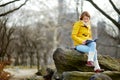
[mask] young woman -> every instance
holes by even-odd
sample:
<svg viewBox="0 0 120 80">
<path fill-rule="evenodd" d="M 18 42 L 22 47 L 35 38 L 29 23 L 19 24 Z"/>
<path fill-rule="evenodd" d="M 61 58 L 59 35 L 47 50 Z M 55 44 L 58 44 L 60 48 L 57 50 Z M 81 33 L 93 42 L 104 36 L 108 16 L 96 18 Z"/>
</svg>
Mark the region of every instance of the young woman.
<svg viewBox="0 0 120 80">
<path fill-rule="evenodd" d="M 92 36 L 90 22 L 90 14 L 86 11 L 85 11 L 81 14 L 80 19 L 80 20 L 74 23 L 72 32 L 72 36 L 71 34 L 74 44 L 74 45 L 76 49 L 77 50 L 81 52 L 88 53 L 88 58 L 86 66 L 93 67 L 94 67 L 94 71 L 97 72 L 103 72 L 104 70 L 105 69 L 101 69 L 99 65 L 97 57 L 96 43 L 93 39 L 92 41 Z"/>
</svg>

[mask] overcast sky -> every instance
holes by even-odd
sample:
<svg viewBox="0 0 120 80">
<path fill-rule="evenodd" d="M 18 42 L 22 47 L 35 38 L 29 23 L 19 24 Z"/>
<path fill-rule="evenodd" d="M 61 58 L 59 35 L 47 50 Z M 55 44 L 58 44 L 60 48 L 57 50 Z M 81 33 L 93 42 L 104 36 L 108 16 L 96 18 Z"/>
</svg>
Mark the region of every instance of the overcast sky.
<svg viewBox="0 0 120 80">
<path fill-rule="evenodd" d="M 55 11 L 54 7 L 57 7 L 58 5 L 58 0 L 29 0 L 29 2 L 26 2 L 28 3 L 21 8 L 21 9 L 25 9 L 33 11 L 39 11 L 43 10 L 44 7 L 44 11 L 48 11 L 48 9 L 51 10 Z M 91 15 L 91 16 L 95 18 L 92 20 L 97 21 L 98 19 L 102 19 L 105 20 L 102 18 L 106 18 L 101 14 L 99 14 L 101 13 L 97 11 L 89 2 L 84 0 L 83 10 L 86 11 L 88 11 Z M 103 0 L 105 1 L 101 0 L 94 0 L 94 2 L 101 8 L 105 10 L 103 11 L 109 12 L 112 16 L 113 17 L 116 19 L 118 18 L 115 16 L 113 16 L 117 14 L 109 11 L 113 10 L 112 9 L 111 5 L 110 5 L 108 0 Z M 75 13 L 76 5 L 75 0 L 63 0 L 68 3 L 67 4 L 65 3 L 69 8 L 68 11 L 73 10 Z M 113 0 L 116 5 L 120 5 L 120 3 L 117 2 L 120 0 Z M 4 1 L 9 1 L 7 0 L 1 0 Z M 80 3 L 79 5 L 79 10 L 80 8 Z M 21 0 L 23 1 L 25 0 Z M 80 1 L 82 0 L 78 0 Z"/>
</svg>

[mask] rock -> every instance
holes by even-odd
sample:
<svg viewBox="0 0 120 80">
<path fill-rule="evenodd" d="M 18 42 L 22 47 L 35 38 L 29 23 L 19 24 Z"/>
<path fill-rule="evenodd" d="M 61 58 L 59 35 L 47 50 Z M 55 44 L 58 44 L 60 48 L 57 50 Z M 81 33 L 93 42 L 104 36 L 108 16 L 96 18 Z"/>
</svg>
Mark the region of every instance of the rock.
<svg viewBox="0 0 120 80">
<path fill-rule="evenodd" d="M 68 72 L 63 72 L 62 77 L 62 79 L 60 80 L 119 80 L 119 78 L 120 72 L 116 72 L 106 71 L 103 73 L 98 73 L 90 72 L 86 72 L 72 71 L 66 71 Z"/>
<path fill-rule="evenodd" d="M 62 80 L 89 80 L 89 78 L 93 75 L 95 74 L 92 72 L 86 72 L 72 71 L 66 71 L 68 72 L 63 72 L 62 76 Z"/>
<path fill-rule="evenodd" d="M 65 49 L 57 48 L 53 55 L 53 57 L 57 71 L 57 72 L 62 74 L 63 72 L 68 71 L 78 71 L 85 72 L 89 72 L 93 71 L 93 68 L 88 67 L 86 66 L 87 56 L 86 54 L 80 53 L 75 50 L 71 49 Z M 115 59 L 109 56 L 105 56 L 99 55 L 98 57 L 99 63 L 101 67 L 102 68 L 106 70 L 107 72 L 107 70 L 112 71 L 120 71 L 120 63 Z"/>
<path fill-rule="evenodd" d="M 54 70 L 49 68 L 46 69 L 47 74 L 43 76 L 44 80 L 52 80 L 52 77 L 54 73 Z"/>
<path fill-rule="evenodd" d="M 120 72 L 116 71 L 105 71 L 104 74 L 105 74 L 112 78 L 112 80 L 119 80 L 120 78 Z"/>
<path fill-rule="evenodd" d="M 117 59 L 111 57 L 107 55 L 105 56 L 104 54 L 103 56 L 101 55 L 98 56 L 99 63 L 102 68 L 106 70 L 113 71 L 120 71 L 120 64 Z"/>
<path fill-rule="evenodd" d="M 87 72 L 80 72 L 76 71 L 73 71 L 69 72 L 63 72 L 63 73 L 62 77 L 63 76 L 62 80 L 112 80 L 108 75 L 101 73 Z M 117 79 L 115 79 L 115 80 L 119 80 Z M 114 80 L 114 79 L 113 79 L 113 80 Z"/>
<path fill-rule="evenodd" d="M 115 59 L 109 56 L 105 56 L 99 55 L 98 58 L 101 68 L 105 69 L 105 72 L 101 73 L 95 73 L 93 72 L 93 68 L 88 67 L 86 66 L 87 56 L 86 54 L 80 53 L 77 51 L 73 49 L 63 49 L 59 48 L 54 52 L 53 57 L 57 71 L 54 75 L 52 80 L 119 80 L 120 72 L 120 63 Z"/>
<path fill-rule="evenodd" d="M 102 74 L 100 73 L 99 73 L 95 74 L 96 75 L 91 76 L 89 80 L 112 80 L 108 75 Z"/>
</svg>

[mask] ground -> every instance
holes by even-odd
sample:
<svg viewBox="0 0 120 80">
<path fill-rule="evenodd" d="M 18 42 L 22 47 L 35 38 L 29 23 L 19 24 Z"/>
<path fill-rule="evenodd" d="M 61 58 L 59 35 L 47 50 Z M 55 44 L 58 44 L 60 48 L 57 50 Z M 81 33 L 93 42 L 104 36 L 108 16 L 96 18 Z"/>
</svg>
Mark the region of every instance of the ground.
<svg viewBox="0 0 120 80">
<path fill-rule="evenodd" d="M 15 68 L 11 68 L 5 69 L 5 71 L 10 72 L 12 76 L 13 77 L 9 80 L 25 80 L 33 78 L 39 78 L 38 80 L 42 80 L 40 78 L 42 78 L 40 75 L 39 77 L 34 74 L 37 72 L 37 69 L 20 69 L 17 67 Z"/>
</svg>

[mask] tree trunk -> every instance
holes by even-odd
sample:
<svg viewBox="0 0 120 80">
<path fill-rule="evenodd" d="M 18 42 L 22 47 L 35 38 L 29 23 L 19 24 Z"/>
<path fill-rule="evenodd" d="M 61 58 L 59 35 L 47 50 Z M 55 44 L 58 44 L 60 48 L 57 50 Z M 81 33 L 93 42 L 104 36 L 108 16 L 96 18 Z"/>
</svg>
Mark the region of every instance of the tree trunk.
<svg viewBox="0 0 120 80">
<path fill-rule="evenodd" d="M 33 52 L 30 52 L 30 56 L 29 54 L 30 60 L 30 68 L 32 68 L 33 64 L 33 60 L 34 60 L 33 56 Z"/>
<path fill-rule="evenodd" d="M 40 68 L 40 58 L 38 50 L 36 53 L 37 53 L 37 69 L 39 72 Z"/>
</svg>

